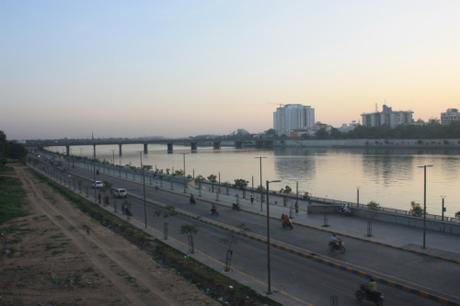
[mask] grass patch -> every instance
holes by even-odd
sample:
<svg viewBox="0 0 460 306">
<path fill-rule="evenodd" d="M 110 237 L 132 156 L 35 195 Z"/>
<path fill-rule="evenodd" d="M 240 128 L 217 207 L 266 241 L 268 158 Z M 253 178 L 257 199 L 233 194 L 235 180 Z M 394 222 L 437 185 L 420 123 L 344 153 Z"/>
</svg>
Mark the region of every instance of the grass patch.
<svg viewBox="0 0 460 306">
<path fill-rule="evenodd" d="M 23 206 L 25 202 L 25 193 L 20 182 L 17 178 L 11 177 L 0 177 L 0 224 L 14 218 L 19 217 L 26 215 Z"/>
<path fill-rule="evenodd" d="M 15 174 L 14 168 L 7 166 L 2 166 L 4 167 L 0 167 L 0 175 L 10 175 Z"/>
<path fill-rule="evenodd" d="M 173 269 L 208 295 L 223 305 L 233 305 L 244 306 L 255 305 L 279 306 L 282 305 L 266 297 L 259 294 L 252 289 L 239 283 L 191 258 L 158 240 L 154 239 L 148 234 L 115 216 L 80 196 L 55 183 L 46 177 L 34 171 L 35 175 L 42 181 L 45 182 L 62 195 L 74 205 L 94 219 L 114 232 L 119 234 L 151 256 L 157 262 L 167 268 Z"/>
</svg>

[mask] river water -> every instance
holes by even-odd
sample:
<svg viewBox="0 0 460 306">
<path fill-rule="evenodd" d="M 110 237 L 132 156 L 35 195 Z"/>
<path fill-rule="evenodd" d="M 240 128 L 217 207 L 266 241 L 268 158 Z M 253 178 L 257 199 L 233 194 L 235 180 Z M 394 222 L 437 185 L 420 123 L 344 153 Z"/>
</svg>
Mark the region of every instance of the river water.
<svg viewBox="0 0 460 306">
<path fill-rule="evenodd" d="M 285 148 L 270 150 L 224 148 L 220 150 L 199 147 L 197 153 L 190 154 L 190 147 L 174 146 L 174 154 L 167 154 L 165 145 L 149 145 L 149 154 L 142 154 L 143 163 L 160 169 L 183 170 L 183 153 L 187 153 L 185 157 L 186 173 L 206 176 L 213 174 L 221 176 L 221 182 L 232 182 L 236 178 L 244 178 L 256 186 L 260 184 L 259 161 L 256 157 L 262 156 L 262 180 L 281 179 L 281 183 L 272 184 L 271 189 L 277 190 L 288 185 L 295 191 L 297 181 L 300 194 L 306 191 L 315 196 L 351 201 L 356 201 L 357 187 L 360 191 L 360 203 L 366 203 L 372 200 L 385 207 L 409 209 L 411 200 L 423 204 L 423 169 L 417 167 L 426 164 L 434 165 L 427 169 L 427 212 L 441 215 L 441 196 L 445 196 L 447 210 L 446 215 L 453 216 L 460 208 L 460 151 L 364 149 L 319 149 Z M 118 157 L 118 146 L 100 145 L 97 148 L 97 158 L 122 165 L 129 164 L 137 167 L 140 163 L 141 145 L 123 145 L 123 157 Z M 71 155 L 92 157 L 92 146 L 75 146 L 71 148 Z M 64 153 L 65 147 L 49 147 L 51 151 Z"/>
</svg>

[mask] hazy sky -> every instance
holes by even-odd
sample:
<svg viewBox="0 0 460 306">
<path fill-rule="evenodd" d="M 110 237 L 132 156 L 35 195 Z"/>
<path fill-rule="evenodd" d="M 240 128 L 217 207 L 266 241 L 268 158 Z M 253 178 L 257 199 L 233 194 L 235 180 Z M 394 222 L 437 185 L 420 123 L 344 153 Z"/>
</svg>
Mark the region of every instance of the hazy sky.
<svg viewBox="0 0 460 306">
<path fill-rule="evenodd" d="M 315 106 L 317 120 L 335 125 L 360 119 L 361 112 L 374 110 L 377 102 L 380 108 L 384 100 L 395 109 L 413 109 L 415 118 L 439 117 L 439 113 L 449 107 L 460 107 L 460 1 L 432 0 L 364 1 L 266 1 L 237 0 L 217 1 L 80 1 L 0 0 L 0 128 L 11 138 L 88 137 L 93 130 L 96 136 L 145 136 L 149 135 L 180 136 L 208 133 L 227 133 L 241 127 L 256 132 L 272 127 L 272 114 L 278 103 L 300 103 Z"/>
</svg>

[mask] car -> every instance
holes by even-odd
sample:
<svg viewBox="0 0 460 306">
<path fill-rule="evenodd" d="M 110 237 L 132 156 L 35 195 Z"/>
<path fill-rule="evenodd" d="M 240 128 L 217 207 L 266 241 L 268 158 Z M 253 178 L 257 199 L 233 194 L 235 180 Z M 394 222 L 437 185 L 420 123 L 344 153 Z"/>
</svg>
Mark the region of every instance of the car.
<svg viewBox="0 0 460 306">
<path fill-rule="evenodd" d="M 104 187 L 104 183 L 102 181 L 96 180 L 92 185 L 93 188 L 102 188 Z"/>
<path fill-rule="evenodd" d="M 111 189 L 111 191 L 112 195 L 116 198 L 126 198 L 128 194 L 127 190 L 124 188 L 115 187 Z"/>
</svg>

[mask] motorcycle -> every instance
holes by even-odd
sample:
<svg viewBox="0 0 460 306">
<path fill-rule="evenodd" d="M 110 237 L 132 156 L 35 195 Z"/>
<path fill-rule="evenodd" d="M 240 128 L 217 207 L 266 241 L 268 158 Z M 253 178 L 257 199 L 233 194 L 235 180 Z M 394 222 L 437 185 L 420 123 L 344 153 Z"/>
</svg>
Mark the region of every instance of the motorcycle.
<svg viewBox="0 0 460 306">
<path fill-rule="evenodd" d="M 282 223 L 282 228 L 284 229 L 288 228 L 287 229 L 293 230 L 293 226 L 291 222 L 289 221 L 283 220 Z"/>
<path fill-rule="evenodd" d="M 233 203 L 232 206 L 232 210 L 240 211 L 240 207 L 239 204 L 237 204 Z"/>
<path fill-rule="evenodd" d="M 355 292 L 355 296 L 358 301 L 358 302 L 362 302 L 364 300 L 370 301 L 374 303 L 374 304 L 378 306 L 382 306 L 383 304 L 384 297 L 382 293 L 380 292 L 373 292 L 369 291 L 366 285 L 362 284 L 359 289 Z"/>
<path fill-rule="evenodd" d="M 330 252 L 337 251 L 343 254 L 346 252 L 345 245 L 344 247 L 344 242 L 342 240 L 341 240 L 334 241 L 330 241 L 329 244 L 329 250 Z"/>
<path fill-rule="evenodd" d="M 212 207 L 214 208 L 211 208 L 211 215 L 213 215 L 218 216 L 219 214 L 216 208 Z"/>
</svg>

